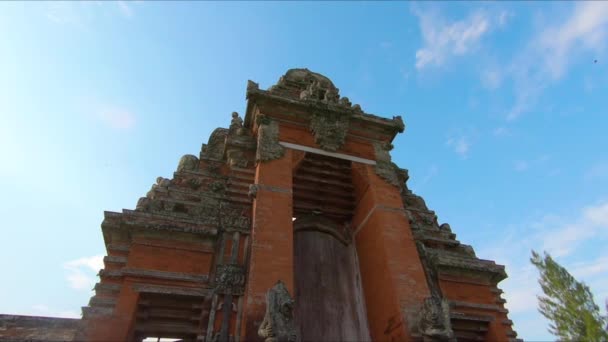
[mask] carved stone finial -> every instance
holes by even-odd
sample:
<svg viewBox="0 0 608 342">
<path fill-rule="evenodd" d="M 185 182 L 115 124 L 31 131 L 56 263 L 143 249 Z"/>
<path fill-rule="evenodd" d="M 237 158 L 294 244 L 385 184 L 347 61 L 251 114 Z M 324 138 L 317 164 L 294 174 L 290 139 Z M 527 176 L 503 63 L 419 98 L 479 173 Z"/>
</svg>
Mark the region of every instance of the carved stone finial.
<svg viewBox="0 0 608 342">
<path fill-rule="evenodd" d="M 280 158 L 284 155 L 284 148 L 280 145 L 278 140 L 279 132 L 279 127 L 277 122 L 266 117 L 267 116 L 258 115 L 257 120 L 258 126 L 258 144 L 256 154 L 256 161 L 268 161 Z"/>
<path fill-rule="evenodd" d="M 247 87 L 247 92 L 252 91 L 259 90 L 259 84 L 250 80 L 248 80 Z"/>
<path fill-rule="evenodd" d="M 420 314 L 420 318 L 418 324 L 418 328 L 423 337 L 424 341 L 449 341 L 453 339 L 453 332 L 451 326 L 450 320 L 449 305 L 447 301 L 436 296 L 432 296 L 424 299 L 423 305 Z"/>
<path fill-rule="evenodd" d="M 294 301 L 290 295 L 284 283 L 280 280 L 266 293 L 266 312 L 263 321 L 258 330 L 258 335 L 266 340 L 264 342 L 294 342 L 298 341 L 298 337 L 295 326 L 293 314 L 294 306 Z"/>
<path fill-rule="evenodd" d="M 182 156 L 179 162 L 177 170 L 178 172 L 183 171 L 194 171 L 198 170 L 199 164 L 199 160 L 196 156 L 187 154 L 189 155 L 186 155 Z"/>
</svg>

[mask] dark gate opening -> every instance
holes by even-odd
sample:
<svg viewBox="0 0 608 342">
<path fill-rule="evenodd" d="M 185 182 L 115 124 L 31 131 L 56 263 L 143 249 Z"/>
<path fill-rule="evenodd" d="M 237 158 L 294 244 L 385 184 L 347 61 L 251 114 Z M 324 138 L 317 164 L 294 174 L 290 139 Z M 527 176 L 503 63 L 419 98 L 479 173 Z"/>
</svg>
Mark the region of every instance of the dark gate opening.
<svg viewBox="0 0 608 342">
<path fill-rule="evenodd" d="M 294 240 L 295 318 L 302 341 L 361 341 L 370 340 L 364 300 L 361 285 L 355 245 L 352 240 L 352 231 L 350 225 L 354 208 L 353 186 L 351 180 L 351 165 L 349 161 L 308 153 L 294 174 L 293 186 L 294 190 Z"/>
</svg>

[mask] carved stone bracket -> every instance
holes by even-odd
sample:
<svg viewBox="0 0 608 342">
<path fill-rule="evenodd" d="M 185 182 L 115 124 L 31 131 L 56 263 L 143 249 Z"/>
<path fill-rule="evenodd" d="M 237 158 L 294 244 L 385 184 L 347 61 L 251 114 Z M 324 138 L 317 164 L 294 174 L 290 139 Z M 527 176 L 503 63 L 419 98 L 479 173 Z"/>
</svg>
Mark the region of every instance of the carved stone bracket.
<svg viewBox="0 0 608 342">
<path fill-rule="evenodd" d="M 290 295 L 284 283 L 280 280 L 266 293 L 266 310 L 264 318 L 258 330 L 258 335 L 263 338 L 267 342 L 295 342 L 299 340 L 294 322 L 293 312 L 294 306 L 294 301 Z"/>
<path fill-rule="evenodd" d="M 389 152 L 392 148 L 392 144 L 388 143 L 374 143 L 374 148 L 376 157 L 376 161 L 375 170 L 376 174 L 385 180 L 389 183 L 397 187 L 401 187 L 404 183 L 407 178 L 407 170 L 402 170 L 395 164 L 391 161 L 391 157 Z"/>
<path fill-rule="evenodd" d="M 450 309 L 449 304 L 447 301 L 435 296 L 431 296 L 424 299 L 424 300 L 418 324 L 418 328 L 423 337 L 423 341 L 450 341 L 454 340 L 454 335 L 451 327 L 450 316 Z"/>
<path fill-rule="evenodd" d="M 215 293 L 220 294 L 242 295 L 244 291 L 245 279 L 245 270 L 243 266 L 235 264 L 223 264 L 217 266 L 215 282 Z"/>
<path fill-rule="evenodd" d="M 279 127 L 277 122 L 263 115 L 258 115 L 257 122 L 259 126 L 258 131 L 258 141 L 256 155 L 256 161 L 268 161 L 280 158 L 284 155 L 284 147 L 279 144 L 278 135 L 279 137 Z"/>
<path fill-rule="evenodd" d="M 316 111 L 311 116 L 310 128 L 314 135 L 316 144 L 326 151 L 334 152 L 343 146 L 348 132 L 349 124 L 352 113 L 348 112 Z"/>
</svg>

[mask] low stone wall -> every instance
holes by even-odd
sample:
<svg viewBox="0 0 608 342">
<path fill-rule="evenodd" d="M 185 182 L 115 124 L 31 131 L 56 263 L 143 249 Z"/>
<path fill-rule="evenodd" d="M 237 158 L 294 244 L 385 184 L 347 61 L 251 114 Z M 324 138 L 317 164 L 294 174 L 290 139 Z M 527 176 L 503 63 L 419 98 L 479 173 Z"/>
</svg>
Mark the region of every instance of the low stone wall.
<svg viewBox="0 0 608 342">
<path fill-rule="evenodd" d="M 0 340 L 5 341 L 75 341 L 78 332 L 80 328 L 81 320 L 77 319 L 50 317 L 12 315 L 6 315 L 0 314 Z"/>
</svg>

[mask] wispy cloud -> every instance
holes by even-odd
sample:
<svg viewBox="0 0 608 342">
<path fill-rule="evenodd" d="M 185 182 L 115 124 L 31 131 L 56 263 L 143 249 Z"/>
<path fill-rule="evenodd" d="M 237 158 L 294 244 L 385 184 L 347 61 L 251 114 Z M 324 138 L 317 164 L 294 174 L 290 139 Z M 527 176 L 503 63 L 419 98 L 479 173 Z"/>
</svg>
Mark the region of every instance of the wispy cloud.
<svg viewBox="0 0 608 342">
<path fill-rule="evenodd" d="M 115 129 L 127 129 L 131 128 L 135 125 L 136 121 L 135 115 L 131 112 L 125 109 L 121 108 L 109 108 L 98 111 L 97 116 L 102 122 Z"/>
<path fill-rule="evenodd" d="M 85 27 L 105 12 L 114 15 L 119 14 L 124 18 L 129 19 L 133 17 L 135 13 L 133 6 L 126 1 L 121 0 L 116 2 L 112 1 L 62 1 L 50 2 L 46 4 L 45 15 L 47 19 L 56 24 L 77 26 L 82 28 Z"/>
<path fill-rule="evenodd" d="M 69 261 L 64 264 L 64 268 L 67 272 L 66 278 L 69 284 L 73 289 L 80 290 L 91 290 L 96 280 L 96 275 L 99 270 L 103 268 L 103 255 L 95 255 L 97 256 L 85 257 Z"/>
<path fill-rule="evenodd" d="M 494 27 L 505 25 L 509 16 L 508 12 L 502 12 L 496 15 L 480 10 L 473 11 L 465 19 L 450 21 L 446 20 L 438 13 L 434 11 L 424 10 L 414 7 L 413 12 L 419 19 L 423 42 L 424 46 L 416 51 L 416 68 L 420 70 L 427 67 L 443 65 L 450 57 L 463 56 L 470 53 L 476 49 L 483 36 L 487 35 Z"/>
<path fill-rule="evenodd" d="M 525 171 L 531 168 L 531 167 L 535 167 L 540 165 L 548 161 L 551 157 L 551 156 L 547 154 L 543 154 L 536 158 L 529 160 L 516 160 L 514 163 L 514 170 L 520 172 Z"/>
<path fill-rule="evenodd" d="M 604 162 L 599 162 L 590 167 L 584 174 L 583 179 L 587 182 L 589 182 L 608 179 L 608 162 L 602 161 Z"/>
<path fill-rule="evenodd" d="M 508 121 L 514 120 L 530 110 L 536 105 L 539 98 L 547 87 L 561 79 L 567 72 L 568 67 L 578 58 L 586 52 L 592 52 L 596 53 L 604 50 L 608 31 L 608 2 L 579 2 L 575 4 L 571 15 L 561 21 L 545 27 L 538 31 L 511 63 L 508 72 L 513 81 L 516 100 L 511 109 L 507 111 L 506 117 Z"/>
<path fill-rule="evenodd" d="M 495 128 L 492 132 L 493 135 L 497 137 L 501 137 L 508 136 L 510 133 L 509 129 L 503 126 L 502 126 Z"/>
<path fill-rule="evenodd" d="M 431 165 L 422 179 L 420 183 L 420 185 L 423 185 L 427 183 L 434 177 L 438 174 L 439 170 L 439 168 L 435 165 Z"/>
<path fill-rule="evenodd" d="M 446 141 L 446 145 L 452 147 L 454 151 L 455 152 L 462 157 L 465 158 L 468 156 L 469 151 L 471 147 L 471 143 L 468 138 L 469 137 L 463 136 L 459 136 L 461 137 L 454 138 L 450 138 Z"/>
</svg>

